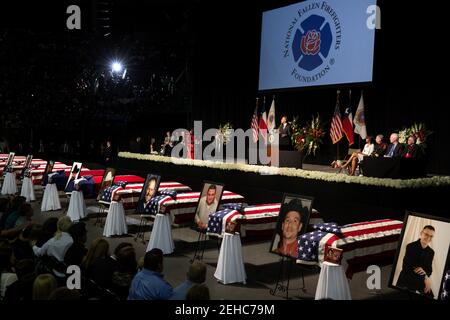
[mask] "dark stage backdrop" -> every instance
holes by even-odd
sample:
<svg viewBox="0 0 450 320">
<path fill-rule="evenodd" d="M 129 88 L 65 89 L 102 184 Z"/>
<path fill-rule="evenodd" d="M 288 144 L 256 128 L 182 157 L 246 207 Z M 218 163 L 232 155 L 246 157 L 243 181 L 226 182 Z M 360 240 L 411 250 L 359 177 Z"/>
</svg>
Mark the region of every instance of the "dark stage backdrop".
<svg viewBox="0 0 450 320">
<path fill-rule="evenodd" d="M 319 113 L 327 123 L 327 131 L 334 109 L 337 89 L 341 89 L 341 113 L 350 103 L 354 115 L 363 89 L 368 133 L 374 135 L 381 133 L 388 137 L 390 133 L 417 122 L 422 122 L 433 131 L 428 148 L 428 173 L 450 174 L 450 144 L 447 133 L 449 129 L 448 92 L 443 83 L 444 67 L 447 63 L 445 55 L 438 54 L 443 51 L 443 12 L 434 6 L 414 5 L 407 1 L 377 1 L 381 9 L 381 29 L 376 31 L 374 78 L 372 83 L 280 92 L 258 93 L 259 51 L 261 17 L 262 11 L 289 4 L 296 1 L 264 1 L 243 5 L 235 1 L 201 2 L 202 9 L 197 11 L 195 19 L 196 27 L 196 46 L 194 62 L 195 75 L 192 120 L 203 120 L 204 127 L 216 127 L 228 121 L 236 128 L 249 128 L 251 117 L 255 107 L 255 98 L 266 96 L 266 109 L 268 113 L 273 93 L 276 97 L 276 117 L 278 122 L 282 113 L 290 117 L 299 115 L 301 120 L 309 120 L 313 114 Z M 337 150 L 327 134 L 325 144 L 317 157 L 306 159 L 307 162 L 329 164 L 335 156 Z M 341 156 L 347 152 L 348 145 L 344 137 L 340 145 Z M 349 102 L 348 91 L 352 89 L 352 98 Z"/>
</svg>

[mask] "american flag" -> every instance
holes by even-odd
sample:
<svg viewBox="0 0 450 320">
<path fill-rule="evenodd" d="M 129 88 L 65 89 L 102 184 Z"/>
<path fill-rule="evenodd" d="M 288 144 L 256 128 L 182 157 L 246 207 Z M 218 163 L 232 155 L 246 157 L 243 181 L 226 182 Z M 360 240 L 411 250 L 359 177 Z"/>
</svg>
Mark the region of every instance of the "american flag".
<svg viewBox="0 0 450 320">
<path fill-rule="evenodd" d="M 318 258 L 319 246 L 320 240 L 324 237 L 329 233 L 337 234 L 341 234 L 341 228 L 335 223 L 321 223 L 313 226 L 314 231 L 305 234 L 298 239 L 298 258 L 304 261 L 312 262 L 318 262 Z"/>
<path fill-rule="evenodd" d="M 333 144 L 337 143 L 338 142 L 342 139 L 343 135 L 343 125 L 342 125 L 340 109 L 339 104 L 339 92 L 338 90 L 337 97 L 336 105 L 335 109 L 331 124 L 330 134 Z"/>
<path fill-rule="evenodd" d="M 255 144 L 258 140 L 258 134 L 259 130 L 258 121 L 258 113 L 257 115 L 258 109 L 258 97 L 257 100 L 255 110 L 252 117 L 251 126 L 252 131 L 253 135 L 253 141 Z"/>
<path fill-rule="evenodd" d="M 398 244 L 398 240 L 402 230 L 403 222 L 389 219 L 380 220 L 350 224 L 340 227 L 336 224 L 332 223 L 325 228 L 319 228 L 312 232 L 306 233 L 299 238 L 298 245 L 298 256 L 297 263 L 313 265 L 322 265 L 327 250 L 332 247 L 342 249 L 344 253 L 343 258 L 348 267 L 346 271 L 347 277 L 351 278 L 353 269 L 349 267 L 353 263 L 365 263 L 376 264 L 378 259 L 384 259 L 388 256 L 394 257 Z"/>
<path fill-rule="evenodd" d="M 265 108 L 265 98 L 264 96 L 264 100 L 261 113 L 259 120 L 259 131 L 264 140 L 265 143 L 267 143 L 267 135 L 268 131 L 267 122 L 267 116 Z"/>
<path fill-rule="evenodd" d="M 442 286 L 441 299 L 442 300 L 449 301 L 450 299 L 450 270 L 447 270 L 443 280 Z"/>
<path fill-rule="evenodd" d="M 233 216 L 234 215 L 239 215 L 239 212 L 237 210 L 229 209 L 224 209 L 214 213 L 209 216 L 207 232 L 207 234 L 212 235 L 216 235 L 221 236 L 223 232 L 225 229 L 224 221 L 227 221 L 229 217 Z"/>
<path fill-rule="evenodd" d="M 247 205 L 243 203 L 225 203 L 227 204 L 223 204 L 222 207 L 224 209 L 229 209 L 236 210 L 243 213 Z"/>
</svg>

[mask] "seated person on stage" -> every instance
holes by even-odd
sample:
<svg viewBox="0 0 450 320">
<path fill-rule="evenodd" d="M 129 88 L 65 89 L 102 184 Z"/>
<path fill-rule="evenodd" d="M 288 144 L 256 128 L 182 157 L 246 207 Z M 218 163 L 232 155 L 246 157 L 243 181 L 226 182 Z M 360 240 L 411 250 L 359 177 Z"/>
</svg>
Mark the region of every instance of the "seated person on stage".
<svg viewBox="0 0 450 320">
<path fill-rule="evenodd" d="M 372 141 L 372 137 L 371 136 L 367 136 L 366 141 L 366 143 L 362 152 L 357 152 L 353 153 L 349 159 L 342 167 L 344 168 L 351 164 L 350 175 L 354 175 L 356 170 L 357 164 L 359 162 L 363 161 L 364 157 L 371 156 L 374 150 L 374 145 Z"/>
<path fill-rule="evenodd" d="M 433 293 L 430 286 L 432 285 L 430 277 L 432 273 L 432 267 L 435 251 L 429 246 L 435 234 L 435 228 L 429 224 L 422 229 L 419 239 L 407 245 L 405 255 L 403 259 L 402 268 L 396 285 L 401 288 L 405 288 L 415 292 L 418 291 L 419 293 L 433 297 Z"/>
<path fill-rule="evenodd" d="M 387 144 L 383 142 L 384 136 L 380 134 L 376 136 L 374 150 L 371 156 L 374 157 L 380 157 L 384 156 L 387 148 Z"/>
<path fill-rule="evenodd" d="M 405 158 L 416 158 L 420 156 L 420 152 L 419 147 L 416 143 L 416 138 L 413 136 L 408 137 L 406 148 L 405 146 L 402 157 Z"/>
<path fill-rule="evenodd" d="M 403 151 L 403 147 L 402 146 L 399 142 L 399 135 L 396 133 L 392 133 L 390 137 L 390 141 L 391 143 L 388 147 L 384 156 L 385 157 L 397 158 L 402 156 Z"/>
</svg>

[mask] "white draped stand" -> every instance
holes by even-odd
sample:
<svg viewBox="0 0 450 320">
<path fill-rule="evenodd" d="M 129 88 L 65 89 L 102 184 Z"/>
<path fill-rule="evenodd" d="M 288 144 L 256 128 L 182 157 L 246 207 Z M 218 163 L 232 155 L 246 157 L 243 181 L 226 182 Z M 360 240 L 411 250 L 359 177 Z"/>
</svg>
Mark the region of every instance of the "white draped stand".
<svg viewBox="0 0 450 320">
<path fill-rule="evenodd" d="M 328 262 L 324 262 L 322 265 L 317 287 L 315 297 L 316 300 L 326 299 L 339 300 L 351 300 L 351 296 L 348 281 L 344 273 L 342 266 Z"/>
<path fill-rule="evenodd" d="M 159 213 L 156 216 L 150 238 L 147 248 L 147 252 L 154 248 L 158 248 L 162 250 L 164 254 L 169 254 L 173 253 L 174 249 L 174 243 L 172 237 L 170 219 L 169 215 Z"/>
<path fill-rule="evenodd" d="M 127 234 L 128 232 L 126 223 L 125 214 L 124 208 L 122 202 L 112 201 L 109 208 L 104 228 L 103 235 L 106 237 L 110 237 L 116 235 L 120 235 Z"/>
<path fill-rule="evenodd" d="M 48 211 L 57 210 L 61 209 L 61 205 L 60 202 L 57 188 L 55 183 L 48 183 L 45 187 L 44 193 L 41 206 L 41 211 L 43 212 Z"/>
<path fill-rule="evenodd" d="M 20 195 L 24 197 L 25 197 L 27 202 L 35 201 L 36 200 L 33 183 L 32 184 L 32 179 L 28 177 L 24 177 L 22 184 L 21 193 Z"/>
<path fill-rule="evenodd" d="M 17 191 L 16 178 L 15 173 L 9 172 L 7 172 L 4 179 L 1 192 L 2 195 L 13 195 L 17 193 Z"/>
<path fill-rule="evenodd" d="M 67 214 L 67 216 L 69 216 L 73 222 L 78 221 L 86 217 L 87 215 L 87 209 L 82 191 L 72 191 L 71 195 L 68 209 Z"/>
<path fill-rule="evenodd" d="M 218 261 L 216 270 L 214 276 L 218 281 L 224 284 L 236 283 L 240 282 L 246 284 L 246 274 L 242 256 L 242 252 L 241 241 L 239 233 L 231 234 L 225 232 L 222 242 Z"/>
</svg>

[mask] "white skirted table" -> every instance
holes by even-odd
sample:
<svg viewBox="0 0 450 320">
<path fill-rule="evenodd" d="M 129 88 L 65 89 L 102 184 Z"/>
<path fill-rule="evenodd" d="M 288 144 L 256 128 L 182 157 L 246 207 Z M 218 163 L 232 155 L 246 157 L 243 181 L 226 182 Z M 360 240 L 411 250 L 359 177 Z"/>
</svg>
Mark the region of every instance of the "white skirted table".
<svg viewBox="0 0 450 320">
<path fill-rule="evenodd" d="M 12 172 L 7 172 L 4 179 L 1 192 L 2 195 L 13 195 L 17 193 L 16 175 Z"/>
<path fill-rule="evenodd" d="M 343 266 L 327 262 L 324 262 L 322 265 L 317 287 L 315 297 L 316 300 L 328 299 L 337 300 L 351 300 L 351 296 L 348 281 L 343 270 Z"/>
<path fill-rule="evenodd" d="M 22 184 L 21 193 L 20 195 L 26 198 L 26 202 L 36 201 L 34 200 L 36 200 L 33 183 L 32 184 L 32 179 L 28 177 L 24 177 Z"/>
<path fill-rule="evenodd" d="M 147 252 L 154 248 L 158 248 L 162 250 L 163 254 L 169 254 L 173 253 L 175 246 L 172 237 L 170 218 L 169 215 L 159 213 L 156 216 L 154 222 L 153 227 L 150 238 L 147 248 Z"/>
<path fill-rule="evenodd" d="M 122 202 L 112 201 L 109 208 L 104 228 L 103 235 L 106 237 L 110 237 L 116 235 L 120 235 L 127 234 L 128 232 L 127 228 L 124 208 Z"/>
<path fill-rule="evenodd" d="M 43 212 L 48 211 L 57 210 L 61 209 L 61 206 L 59 197 L 57 187 L 55 183 L 48 183 L 45 187 L 41 207 L 41 211 Z"/>
<path fill-rule="evenodd" d="M 82 191 L 72 191 L 68 208 L 67 215 L 71 218 L 72 222 L 78 221 L 86 217 L 87 215 L 87 209 Z"/>
<path fill-rule="evenodd" d="M 214 276 L 218 281 L 224 284 L 237 283 L 242 283 L 246 284 L 246 278 L 247 278 L 242 256 L 242 250 L 241 241 L 239 233 L 232 234 L 228 233 L 225 233 L 222 242 L 220 250 L 219 257 L 216 270 Z"/>
</svg>

